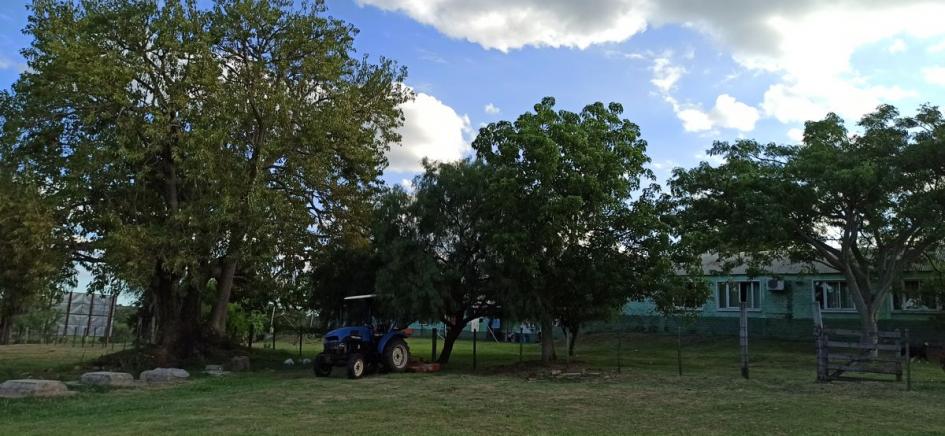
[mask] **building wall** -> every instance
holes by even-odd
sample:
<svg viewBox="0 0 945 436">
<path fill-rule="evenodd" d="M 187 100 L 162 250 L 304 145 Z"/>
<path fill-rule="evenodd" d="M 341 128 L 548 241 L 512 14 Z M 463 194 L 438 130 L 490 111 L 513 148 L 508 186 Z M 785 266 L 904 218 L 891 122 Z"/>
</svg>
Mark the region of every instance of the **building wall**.
<svg viewBox="0 0 945 436">
<path fill-rule="evenodd" d="M 771 276 L 750 278 L 746 275 L 714 276 L 709 278 L 710 296 L 693 325 L 684 325 L 682 329 L 690 333 L 726 335 L 737 335 L 739 310 L 719 309 L 717 299 L 717 284 L 721 282 L 755 280 L 760 283 L 761 304 L 759 310 L 748 310 L 749 328 L 755 334 L 766 337 L 791 338 L 799 339 L 812 337 L 814 306 L 814 282 L 824 280 L 843 280 L 843 276 L 838 274 L 814 274 L 810 275 L 783 275 L 778 278 L 785 282 L 785 291 L 769 291 L 765 285 Z M 628 303 L 623 310 L 624 316 L 615 322 L 594 324 L 593 330 L 625 329 L 631 331 L 666 332 L 676 333 L 675 321 L 660 316 L 650 301 Z M 905 312 L 892 310 L 892 297 L 890 294 L 879 310 L 878 321 L 881 330 L 909 329 L 913 337 L 933 339 L 936 335 L 935 326 L 930 322 L 931 314 L 927 312 Z M 847 310 L 821 310 L 825 325 L 834 328 L 860 329 L 860 318 L 855 309 Z"/>
</svg>

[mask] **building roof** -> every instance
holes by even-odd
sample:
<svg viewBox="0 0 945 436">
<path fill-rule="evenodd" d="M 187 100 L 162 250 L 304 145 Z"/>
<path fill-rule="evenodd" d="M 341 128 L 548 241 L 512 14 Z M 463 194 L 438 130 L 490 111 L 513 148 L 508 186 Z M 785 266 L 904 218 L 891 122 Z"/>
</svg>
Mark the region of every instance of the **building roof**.
<svg viewBox="0 0 945 436">
<path fill-rule="evenodd" d="M 841 272 L 819 262 L 808 263 L 802 262 L 794 262 L 788 259 L 780 258 L 761 268 L 769 274 L 837 274 Z M 748 266 L 743 264 L 732 267 L 729 271 L 724 271 L 723 263 L 716 254 L 703 254 L 701 257 L 701 264 L 703 273 L 707 275 L 729 274 L 732 275 L 744 275 L 748 273 Z"/>
</svg>

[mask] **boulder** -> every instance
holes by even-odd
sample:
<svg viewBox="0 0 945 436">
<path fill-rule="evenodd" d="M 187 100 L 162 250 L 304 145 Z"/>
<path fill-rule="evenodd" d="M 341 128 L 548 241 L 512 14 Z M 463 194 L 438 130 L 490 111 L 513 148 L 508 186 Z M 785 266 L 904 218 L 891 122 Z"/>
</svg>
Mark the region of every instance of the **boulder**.
<svg viewBox="0 0 945 436">
<path fill-rule="evenodd" d="M 312 364 L 312 360 L 307 358 L 304 358 L 301 363 L 303 365 L 308 365 Z"/>
<path fill-rule="evenodd" d="M 209 375 L 216 376 L 222 376 L 230 373 L 224 370 L 223 365 L 206 365 L 204 373 Z"/>
<path fill-rule="evenodd" d="M 282 363 L 287 366 L 293 366 L 295 363 L 293 359 L 292 358 L 288 358 Z"/>
<path fill-rule="evenodd" d="M 140 380 L 149 383 L 165 383 L 185 381 L 189 377 L 189 373 L 185 370 L 178 368 L 156 368 L 156 369 L 144 371 L 140 375 Z"/>
<path fill-rule="evenodd" d="M 91 372 L 83 374 L 80 378 L 81 383 L 89 385 L 95 385 L 121 387 L 133 386 L 135 383 L 134 377 L 129 373 L 117 372 L 99 371 L 97 372 Z"/>
<path fill-rule="evenodd" d="M 230 371 L 250 371 L 250 360 L 248 356 L 234 356 L 230 361 L 228 366 Z"/>
<path fill-rule="evenodd" d="M 9 380 L 0 384 L 0 398 L 44 397 L 52 397 L 70 395 L 76 393 L 68 390 L 67 386 L 62 381 L 50 380 L 19 379 L 21 380 Z"/>
</svg>

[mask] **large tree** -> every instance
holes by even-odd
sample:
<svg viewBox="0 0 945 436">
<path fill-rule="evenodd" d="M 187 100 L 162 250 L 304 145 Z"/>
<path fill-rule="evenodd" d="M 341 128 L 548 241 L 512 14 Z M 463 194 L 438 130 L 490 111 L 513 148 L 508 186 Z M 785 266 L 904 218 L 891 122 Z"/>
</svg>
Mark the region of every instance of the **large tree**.
<svg viewBox="0 0 945 436">
<path fill-rule="evenodd" d="M 495 315 L 499 286 L 492 271 L 493 261 L 489 239 L 495 229 L 490 218 L 494 212 L 491 194 L 491 170 L 481 162 L 465 160 L 453 163 L 425 163 L 425 172 L 414 180 L 414 191 L 412 195 L 396 188 L 380 201 L 374 240 L 382 263 L 375 282 L 383 304 L 392 312 L 412 320 L 418 319 L 440 321 L 446 325 L 445 339 L 439 359 L 439 363 L 448 363 L 455 342 L 467 324 L 475 318 Z"/>
<path fill-rule="evenodd" d="M 506 285 L 503 301 L 505 311 L 540 320 L 542 328 L 542 360 L 554 359 L 553 319 L 566 316 L 578 319 L 601 307 L 623 305 L 635 284 L 631 274 L 603 270 L 608 252 L 621 256 L 621 250 L 634 250 L 633 239 L 650 235 L 657 229 L 642 227 L 644 233 L 631 235 L 637 228 L 626 224 L 636 220 L 632 197 L 652 175 L 647 169 L 646 142 L 641 139 L 639 128 L 621 116 L 623 108 L 617 103 L 588 105 L 579 113 L 555 110 L 554 98 L 544 98 L 531 112 L 523 114 L 514 122 L 503 121 L 483 127 L 473 144 L 478 156 L 494 173 L 489 193 L 494 198 L 492 234 L 489 239 Z M 588 255 L 603 261 L 592 266 L 584 261 Z"/>
<path fill-rule="evenodd" d="M 290 0 L 218 0 L 211 9 L 201 9 L 192 1 L 86 1 L 82 3 L 36 0 L 27 30 L 34 41 L 24 52 L 29 68 L 14 86 L 16 118 L 6 126 L 17 140 L 13 151 L 21 165 L 43 175 L 46 192 L 74 209 L 70 219 L 83 242 L 77 255 L 100 276 L 142 291 L 157 320 L 159 345 L 169 357 L 191 354 L 201 334 L 201 301 L 214 291 L 208 326 L 211 334 L 223 334 L 227 304 L 239 271 L 298 277 L 284 267 L 304 268 L 309 248 L 323 240 L 340 222 L 364 212 L 385 162 L 384 153 L 403 119 L 398 107 L 410 94 L 401 84 L 405 73 L 385 59 L 376 64 L 353 57 L 354 28 L 344 22 L 323 16 L 323 2 L 306 3 L 297 9 Z"/>
<path fill-rule="evenodd" d="M 709 154 L 723 158 L 722 165 L 701 164 L 696 168 L 676 171 L 670 185 L 679 199 L 685 238 L 704 249 L 735 260 L 747 256 L 759 266 L 772 257 L 787 257 L 825 264 L 843 274 L 866 335 L 877 330 L 877 313 L 905 269 L 913 267 L 945 242 L 945 119 L 936 107 L 922 106 L 915 116 L 901 116 L 893 106 L 883 106 L 862 118 L 856 131 L 849 131 L 839 117 L 831 113 L 824 120 L 807 122 L 802 145 L 762 144 L 752 140 L 715 143 Z"/>
</svg>

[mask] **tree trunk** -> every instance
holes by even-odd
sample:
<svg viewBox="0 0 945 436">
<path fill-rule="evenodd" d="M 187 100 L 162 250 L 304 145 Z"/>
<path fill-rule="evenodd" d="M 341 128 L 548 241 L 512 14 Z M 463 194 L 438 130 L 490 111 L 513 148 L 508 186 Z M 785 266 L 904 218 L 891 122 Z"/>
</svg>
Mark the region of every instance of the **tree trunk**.
<svg viewBox="0 0 945 436">
<path fill-rule="evenodd" d="M 155 276 L 152 283 L 157 321 L 157 330 L 158 360 L 165 364 L 173 364 L 192 356 L 196 350 L 196 346 L 200 340 L 199 331 L 200 306 L 199 291 L 191 286 L 185 286 L 182 290 L 178 285 L 179 277 L 164 268 L 163 262 L 158 261 L 155 270 Z"/>
<path fill-rule="evenodd" d="M 556 360 L 553 337 L 554 330 L 553 319 L 549 316 L 544 316 L 541 320 L 541 340 L 542 362 L 547 363 Z"/>
<path fill-rule="evenodd" d="M 5 315 L 0 318 L 0 345 L 8 345 L 10 341 L 11 337 L 12 329 L 14 318 L 10 315 Z"/>
<path fill-rule="evenodd" d="M 444 365 L 448 363 L 455 343 L 465 326 L 465 324 L 461 321 L 457 324 L 446 324 L 447 329 L 442 348 L 439 356 L 437 359 L 438 364 Z"/>
<path fill-rule="evenodd" d="M 236 258 L 226 258 L 218 282 L 218 294 L 217 299 L 211 313 L 209 326 L 211 333 L 219 338 L 226 337 L 226 329 L 228 310 L 237 264 Z"/>
<path fill-rule="evenodd" d="M 567 329 L 568 333 L 568 356 L 573 357 L 575 355 L 574 351 L 576 340 L 577 335 L 578 337 L 579 331 L 579 325 L 573 325 Z"/>
<path fill-rule="evenodd" d="M 878 333 L 877 310 L 879 305 L 872 304 L 865 307 L 861 314 L 861 319 L 863 334 L 861 341 L 864 345 L 869 345 L 875 347 L 879 342 Z M 874 357 L 878 355 L 878 350 L 874 347 L 871 353 Z"/>
</svg>

